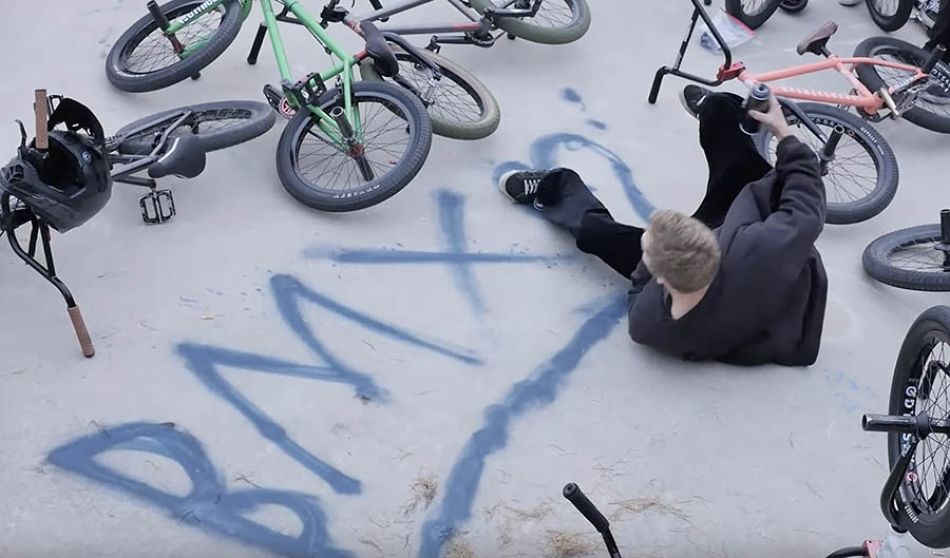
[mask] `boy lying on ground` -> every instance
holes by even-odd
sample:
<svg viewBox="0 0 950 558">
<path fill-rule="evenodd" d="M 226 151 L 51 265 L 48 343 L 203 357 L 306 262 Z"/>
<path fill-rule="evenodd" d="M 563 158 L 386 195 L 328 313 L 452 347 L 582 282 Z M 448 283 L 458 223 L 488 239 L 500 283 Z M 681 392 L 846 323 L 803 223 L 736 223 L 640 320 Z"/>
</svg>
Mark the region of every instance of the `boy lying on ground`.
<svg viewBox="0 0 950 558">
<path fill-rule="evenodd" d="M 617 223 L 574 171 L 566 169 L 508 173 L 500 179 L 500 189 L 515 202 L 534 205 L 547 220 L 571 232 L 580 251 L 595 255 L 632 282 L 629 305 L 629 332 L 634 341 L 691 360 L 712 360 L 743 365 L 770 363 L 793 366 L 814 364 L 819 351 L 827 293 L 827 277 L 815 244 L 825 220 L 825 193 L 816 153 L 792 135 L 781 109 L 773 97 L 768 113 L 750 113 L 779 139 L 774 170 L 757 152 L 750 137 L 739 128 L 745 114 L 738 96 L 715 93 L 690 84 L 681 94 L 685 107 L 700 121 L 700 141 L 708 161 L 709 175 L 706 196 L 692 217 L 673 211 L 659 211 L 652 215 L 647 229 Z"/>
</svg>

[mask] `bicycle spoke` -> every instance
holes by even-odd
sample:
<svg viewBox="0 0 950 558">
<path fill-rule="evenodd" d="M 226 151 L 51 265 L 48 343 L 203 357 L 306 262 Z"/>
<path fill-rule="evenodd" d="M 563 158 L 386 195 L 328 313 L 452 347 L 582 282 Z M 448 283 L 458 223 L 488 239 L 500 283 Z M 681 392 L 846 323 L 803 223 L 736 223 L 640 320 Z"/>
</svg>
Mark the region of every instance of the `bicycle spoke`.
<svg viewBox="0 0 950 558">
<path fill-rule="evenodd" d="M 355 109 L 359 112 L 361 127 L 357 132 L 357 140 L 362 146 L 361 157 L 377 179 L 384 175 L 404 157 L 408 149 L 410 136 L 406 119 L 401 108 L 383 100 L 375 99 L 369 100 L 356 99 Z M 359 164 L 348 148 L 330 140 L 316 124 L 310 123 L 297 151 L 297 162 L 300 175 L 316 188 L 337 192 L 345 192 L 362 186 L 366 182 Z"/>
<path fill-rule="evenodd" d="M 179 55 L 174 52 L 171 44 L 160 29 L 156 28 L 122 55 L 122 63 L 125 70 L 131 73 L 151 73 L 169 67 L 180 61 Z M 226 13 L 224 7 L 219 7 L 194 20 L 175 34 L 180 42 L 187 47 L 194 46 L 212 37 L 220 26 Z M 170 20 L 174 23 L 186 12 L 182 12 Z"/>
<path fill-rule="evenodd" d="M 479 120 L 482 113 L 482 109 L 470 92 L 444 72 L 436 87 L 436 92 L 429 107 L 428 111 L 435 116 L 442 116 L 442 119 L 459 122 L 473 122 Z M 427 67 L 423 67 L 409 59 L 404 59 L 399 73 L 419 91 L 427 91 L 430 85 L 431 72 Z"/>
<path fill-rule="evenodd" d="M 523 21 L 530 21 L 531 24 L 539 27 L 556 28 L 562 28 L 570 26 L 575 21 L 575 16 L 572 0 L 544 0 L 541 4 L 539 9 L 533 18 L 518 18 Z M 511 5 L 511 7 L 530 8 L 533 3 L 529 0 L 512 2 L 509 0 L 494 0 L 493 3 L 497 9 L 504 9 L 505 6 Z"/>
</svg>

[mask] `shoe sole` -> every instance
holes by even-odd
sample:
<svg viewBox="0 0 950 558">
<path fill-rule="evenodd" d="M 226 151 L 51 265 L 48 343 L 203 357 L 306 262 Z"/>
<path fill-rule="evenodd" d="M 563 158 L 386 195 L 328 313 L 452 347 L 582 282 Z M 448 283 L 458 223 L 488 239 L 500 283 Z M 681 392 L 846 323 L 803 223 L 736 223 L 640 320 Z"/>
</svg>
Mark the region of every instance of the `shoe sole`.
<svg viewBox="0 0 950 558">
<path fill-rule="evenodd" d="M 519 170 L 514 170 L 504 173 L 499 179 L 497 186 L 500 191 L 504 196 L 507 199 L 512 203 L 516 204 L 520 203 L 508 193 L 505 186 L 508 179 L 515 175 L 525 171 Z"/>
<path fill-rule="evenodd" d="M 681 103 L 683 107 L 687 112 L 689 114 L 697 120 L 699 120 L 699 115 L 693 112 L 688 103 L 685 97 L 685 89 L 681 89 L 678 95 Z"/>
</svg>

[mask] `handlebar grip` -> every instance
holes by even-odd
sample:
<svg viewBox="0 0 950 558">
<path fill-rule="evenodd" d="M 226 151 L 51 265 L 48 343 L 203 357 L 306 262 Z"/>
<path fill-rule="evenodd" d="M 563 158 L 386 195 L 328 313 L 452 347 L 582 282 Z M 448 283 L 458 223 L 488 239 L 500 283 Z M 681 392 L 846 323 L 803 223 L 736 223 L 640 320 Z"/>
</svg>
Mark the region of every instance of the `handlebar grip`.
<svg viewBox="0 0 950 558">
<path fill-rule="evenodd" d="M 38 88 L 35 92 L 35 101 L 34 105 L 36 134 L 35 147 L 40 150 L 44 150 L 48 149 L 48 117 L 47 90 Z"/>
<path fill-rule="evenodd" d="M 95 350 L 89 333 L 84 321 L 80 310 L 78 306 L 72 306 L 67 309 L 75 331 L 81 347 L 82 352 L 85 357 L 90 358 L 95 355 Z"/>
<path fill-rule="evenodd" d="M 564 486 L 563 493 L 564 497 L 571 502 L 580 513 L 602 534 L 609 532 L 609 523 L 606 518 L 586 496 L 577 484 L 570 483 Z"/>
<path fill-rule="evenodd" d="M 941 45 L 937 45 L 931 53 L 930 56 L 921 69 L 923 73 L 930 74 L 936 65 L 943 57 L 946 53 L 947 50 L 945 46 Z"/>
</svg>

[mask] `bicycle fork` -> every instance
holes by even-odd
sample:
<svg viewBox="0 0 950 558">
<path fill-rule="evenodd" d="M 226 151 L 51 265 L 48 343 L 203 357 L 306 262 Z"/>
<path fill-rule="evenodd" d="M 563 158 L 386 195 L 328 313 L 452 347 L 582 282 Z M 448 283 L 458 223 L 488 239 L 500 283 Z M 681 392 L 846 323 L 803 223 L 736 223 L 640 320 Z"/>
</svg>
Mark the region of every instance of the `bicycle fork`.
<svg viewBox="0 0 950 558">
<path fill-rule="evenodd" d="M 357 165 L 363 178 L 366 182 L 370 182 L 375 178 L 375 174 L 369 162 L 366 158 L 364 144 L 355 137 L 356 135 L 345 113 L 344 109 L 340 106 L 336 106 L 331 110 L 329 114 L 336 123 L 340 131 L 341 137 L 348 150 L 349 156 L 353 158 Z"/>
</svg>

